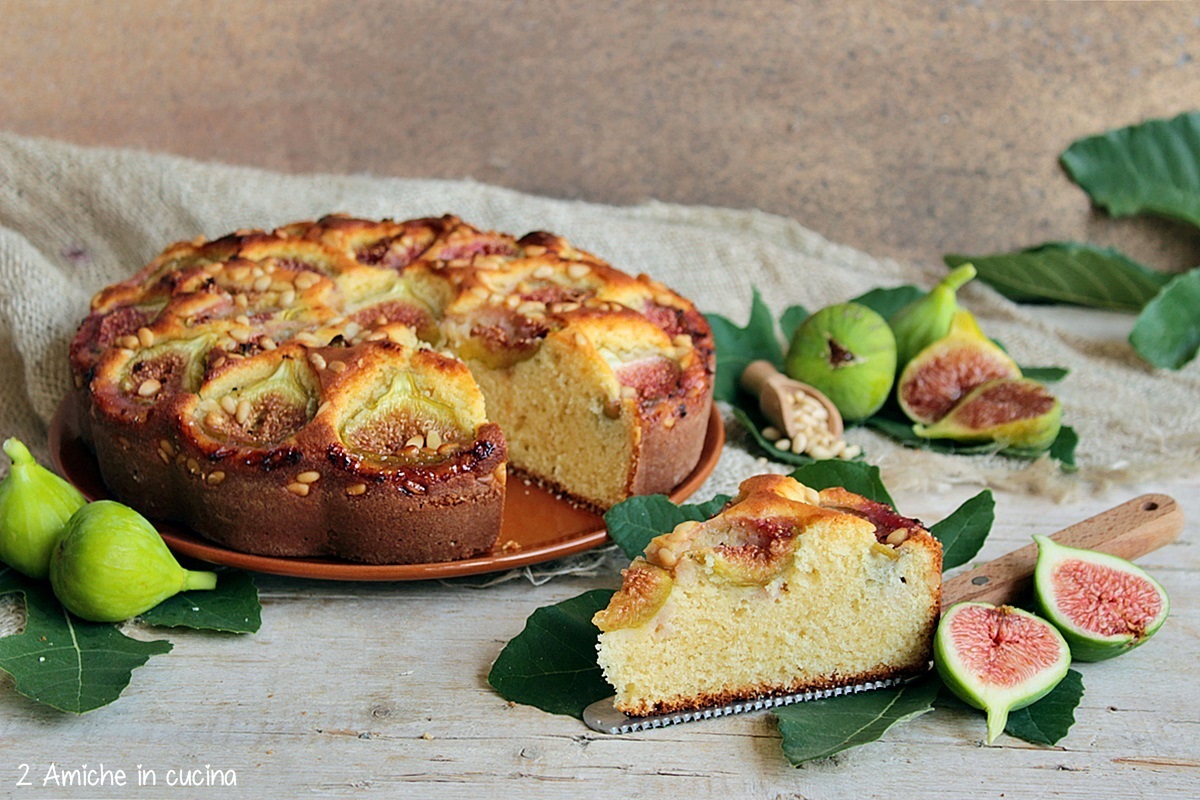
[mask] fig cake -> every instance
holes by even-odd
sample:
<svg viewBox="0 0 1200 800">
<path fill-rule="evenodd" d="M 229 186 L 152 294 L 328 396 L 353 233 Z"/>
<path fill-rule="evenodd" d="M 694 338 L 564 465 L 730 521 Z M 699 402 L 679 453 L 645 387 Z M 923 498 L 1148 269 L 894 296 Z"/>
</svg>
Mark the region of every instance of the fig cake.
<svg viewBox="0 0 1200 800">
<path fill-rule="evenodd" d="M 941 599 L 942 545 L 915 520 L 900 516 L 892 508 L 837 487 L 818 492 L 785 475 L 759 475 L 742 482 L 737 496 L 719 513 L 704 522 L 684 522 L 668 533 L 655 538 L 623 574 L 622 587 L 593 619 L 599 629 L 598 662 L 616 693 L 615 708 L 633 717 L 705 708 L 756 698 L 843 687 L 919 674 L 928 668 Z"/>
<path fill-rule="evenodd" d="M 117 497 L 154 517 L 177 520 L 232 550 L 272 556 L 325 556 L 369 563 L 416 563 L 461 559 L 488 553 L 498 537 L 508 469 L 601 512 L 631 495 L 669 491 L 691 472 L 701 455 L 710 411 L 715 360 L 711 330 L 691 302 L 644 275 L 634 277 L 546 231 L 515 236 L 477 229 L 456 217 L 374 221 L 335 215 L 312 221 L 172 244 L 134 277 L 99 291 L 69 350 L 81 428 L 107 486 Z"/>
</svg>

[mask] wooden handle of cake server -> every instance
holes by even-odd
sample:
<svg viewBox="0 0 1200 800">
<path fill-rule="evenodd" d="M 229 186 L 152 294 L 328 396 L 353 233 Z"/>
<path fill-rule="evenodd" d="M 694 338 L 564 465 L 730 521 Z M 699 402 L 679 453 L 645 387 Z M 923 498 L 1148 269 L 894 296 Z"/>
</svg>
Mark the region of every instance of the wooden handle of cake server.
<svg viewBox="0 0 1200 800">
<path fill-rule="evenodd" d="M 1174 541 L 1182 531 L 1184 519 L 1182 511 L 1174 499 L 1164 494 L 1145 494 L 1053 534 L 1050 539 L 1067 546 L 1100 551 L 1132 560 Z M 1034 543 L 945 581 L 943 585 L 943 608 L 962 601 L 978 601 L 1000 604 L 1016 601 L 1030 585 L 1037 558 L 1037 547 Z"/>
</svg>

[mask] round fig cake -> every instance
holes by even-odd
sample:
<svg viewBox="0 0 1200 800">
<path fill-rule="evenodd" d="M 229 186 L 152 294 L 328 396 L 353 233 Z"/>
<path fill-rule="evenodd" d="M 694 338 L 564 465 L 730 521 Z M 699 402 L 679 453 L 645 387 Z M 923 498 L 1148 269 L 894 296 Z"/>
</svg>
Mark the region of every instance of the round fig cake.
<svg viewBox="0 0 1200 800">
<path fill-rule="evenodd" d="M 601 511 L 632 495 L 668 491 L 690 473 L 700 458 L 710 412 L 715 361 L 711 330 L 690 302 L 645 276 L 632 277 L 549 232 L 519 237 L 480 230 L 449 216 L 403 221 L 370 221 L 340 216 L 171 245 L 133 278 L 99 291 L 70 348 L 82 432 L 112 493 L 150 516 L 179 521 L 232 550 L 272 556 L 326 556 L 370 563 L 415 563 L 469 558 L 490 552 L 499 534 L 508 467 L 587 507 Z"/>
</svg>

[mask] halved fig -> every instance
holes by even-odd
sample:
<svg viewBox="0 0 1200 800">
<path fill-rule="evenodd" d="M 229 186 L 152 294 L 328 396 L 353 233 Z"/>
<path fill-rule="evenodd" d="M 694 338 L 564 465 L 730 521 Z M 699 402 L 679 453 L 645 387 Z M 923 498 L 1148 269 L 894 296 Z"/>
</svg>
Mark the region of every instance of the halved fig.
<svg viewBox="0 0 1200 800">
<path fill-rule="evenodd" d="M 207 356 L 217 337 L 210 333 L 186 339 L 182 338 L 164 341 L 142 349 L 129 359 L 123 371 L 121 387 L 124 391 L 146 402 L 155 402 L 158 397 L 180 391 L 195 392 L 201 383 Z"/>
<path fill-rule="evenodd" d="M 1059 401 L 1040 383 L 1034 380 L 1005 378 L 988 381 L 974 388 L 941 419 L 930 425 L 914 424 L 913 429 L 917 435 L 932 439 L 950 439 L 964 443 L 994 441 L 1003 446 L 1034 451 L 1044 450 L 1052 444 L 1060 431 L 1062 411 Z"/>
<path fill-rule="evenodd" d="M 592 621 L 603 632 L 642 626 L 653 617 L 665 603 L 674 584 L 670 572 L 650 563 L 639 557 L 634 559 L 630 567 L 622 572 L 623 581 L 620 589 L 613 597 L 608 607 L 596 613 Z"/>
<path fill-rule="evenodd" d="M 1035 589 L 1038 606 L 1044 616 L 1056 625 L 1068 643 L 1074 658 L 1083 661 L 1104 660 L 1127 652 L 1148 640 L 1162 625 L 1169 613 L 1169 600 L 1164 588 L 1141 568 L 1117 556 L 1061 545 L 1044 536 L 1033 536 L 1038 545 L 1039 554 L 1035 571 Z"/>
<path fill-rule="evenodd" d="M 199 390 L 200 402 L 197 407 L 201 423 L 211 436 L 245 446 L 263 447 L 277 444 L 291 437 L 311 420 L 318 406 L 319 392 L 317 379 L 308 363 L 297 355 L 293 348 L 279 349 L 244 361 L 206 384 Z"/>
<path fill-rule="evenodd" d="M 897 398 L 906 415 L 915 422 L 929 425 L 943 418 L 973 389 L 988 381 L 1003 378 L 1021 378 L 1021 372 L 1017 364 L 983 334 L 970 311 L 960 310 L 954 314 L 948 334 L 925 348 L 904 367 L 897 385 Z"/>
<path fill-rule="evenodd" d="M 954 605 L 944 613 L 935 634 L 934 651 L 935 666 L 945 685 L 964 702 L 987 712 L 987 743 L 992 743 L 1005 728 L 1009 712 L 1032 704 L 1046 695 L 1065 677 L 1071 662 L 1071 654 L 1067 642 L 1054 626 L 1029 612 L 1009 606 L 996 606 L 980 602 L 962 602 Z"/>
</svg>

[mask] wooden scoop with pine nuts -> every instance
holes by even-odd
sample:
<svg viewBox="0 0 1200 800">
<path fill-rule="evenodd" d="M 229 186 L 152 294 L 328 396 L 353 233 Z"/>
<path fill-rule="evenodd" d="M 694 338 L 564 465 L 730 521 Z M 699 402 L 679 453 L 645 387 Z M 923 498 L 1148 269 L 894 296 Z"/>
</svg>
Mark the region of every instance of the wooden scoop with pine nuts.
<svg viewBox="0 0 1200 800">
<path fill-rule="evenodd" d="M 857 446 L 847 444 L 842 438 L 844 428 L 842 418 L 836 406 L 822 393 L 813 387 L 782 374 L 769 361 L 759 360 L 750 363 L 741 374 L 740 383 L 743 389 L 758 397 L 760 408 L 770 425 L 761 432 L 776 448 L 796 454 L 806 454 L 815 459 L 841 458 L 850 460 L 862 452 Z"/>
</svg>

